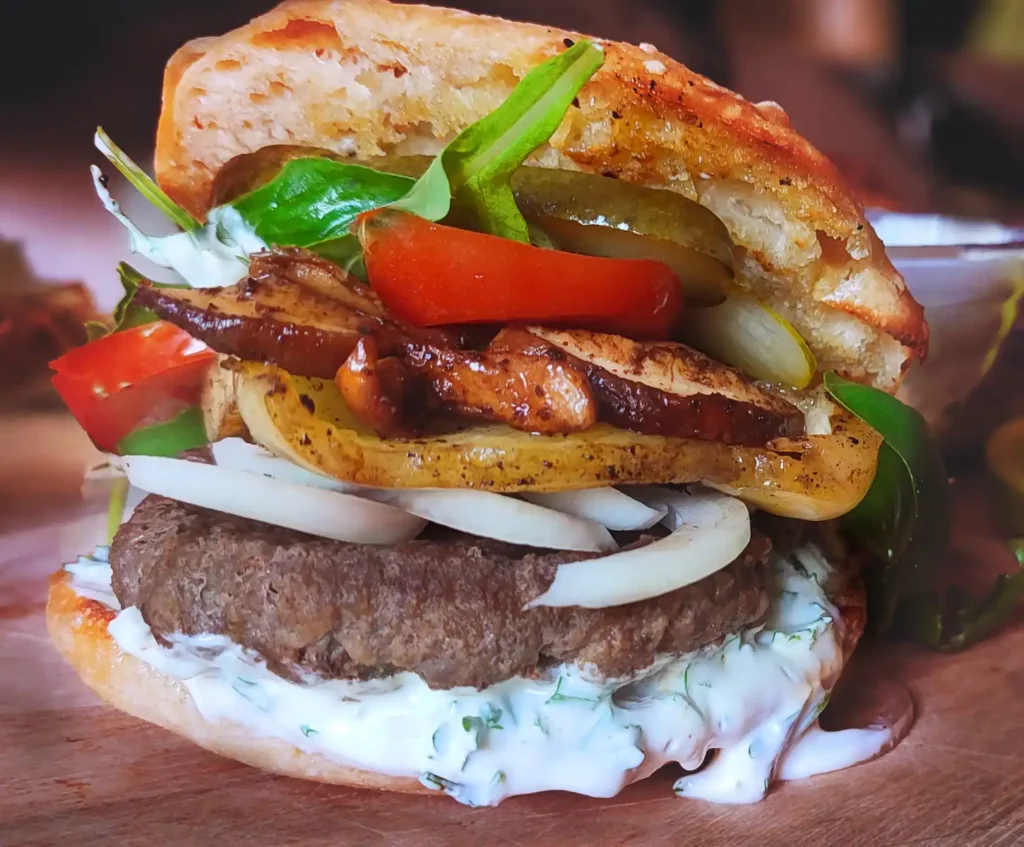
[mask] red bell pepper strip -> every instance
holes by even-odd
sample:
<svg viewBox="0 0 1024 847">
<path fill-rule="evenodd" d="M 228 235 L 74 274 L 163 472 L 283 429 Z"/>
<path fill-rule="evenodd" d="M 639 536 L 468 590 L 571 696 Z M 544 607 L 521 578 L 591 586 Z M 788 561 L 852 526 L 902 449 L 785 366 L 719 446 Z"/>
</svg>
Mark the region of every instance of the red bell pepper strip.
<svg viewBox="0 0 1024 847">
<path fill-rule="evenodd" d="M 359 217 L 358 231 L 370 284 L 395 317 L 418 326 L 488 323 L 533 322 L 613 332 L 638 339 L 670 339 L 683 307 L 678 278 L 664 263 L 643 259 L 617 259 L 578 255 L 442 225 L 397 210 L 384 209 L 366 213 Z"/>
<path fill-rule="evenodd" d="M 169 421 L 199 402 L 204 377 L 216 353 L 172 324 L 158 321 L 111 334 L 71 351 L 49 364 L 55 372 L 52 379 L 55 389 L 98 448 L 115 453 L 120 440 L 139 427 Z"/>
</svg>

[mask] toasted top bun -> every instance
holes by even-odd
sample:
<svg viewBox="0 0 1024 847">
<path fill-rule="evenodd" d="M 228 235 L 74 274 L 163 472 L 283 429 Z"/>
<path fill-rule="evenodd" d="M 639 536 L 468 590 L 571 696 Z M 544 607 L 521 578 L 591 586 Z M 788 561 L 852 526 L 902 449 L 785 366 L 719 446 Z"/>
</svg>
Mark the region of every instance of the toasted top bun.
<svg viewBox="0 0 1024 847">
<path fill-rule="evenodd" d="M 739 279 L 793 323 L 817 356 L 820 366 L 893 392 L 911 359 L 925 355 L 928 335 L 922 312 L 889 261 L 861 206 L 833 165 L 791 127 L 783 110 L 774 103 L 752 104 L 652 48 L 594 39 L 604 47 L 606 63 L 583 89 L 553 139 L 532 157 L 531 164 L 612 175 L 629 182 L 676 191 L 709 207 L 726 223 L 739 249 Z M 459 131 L 500 105 L 528 70 L 563 49 L 580 34 L 440 8 L 394 4 L 381 0 L 290 0 L 228 35 L 189 42 L 172 57 L 166 69 L 155 159 L 157 179 L 170 196 L 197 216 L 208 211 L 215 175 L 232 157 L 277 144 L 311 146 L 370 160 L 377 155 L 435 154 Z"/>
</svg>

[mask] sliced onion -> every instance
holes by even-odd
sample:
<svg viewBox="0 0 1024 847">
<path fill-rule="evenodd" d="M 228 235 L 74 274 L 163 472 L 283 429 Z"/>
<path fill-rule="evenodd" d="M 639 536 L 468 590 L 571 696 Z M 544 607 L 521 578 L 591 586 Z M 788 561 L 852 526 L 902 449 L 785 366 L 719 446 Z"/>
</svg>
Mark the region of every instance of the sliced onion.
<svg viewBox="0 0 1024 847">
<path fill-rule="evenodd" d="M 351 494 L 358 494 L 365 488 L 310 471 L 272 453 L 264 448 L 234 437 L 215 442 L 212 446 L 212 453 L 217 466 L 260 475 L 264 477 Z"/>
<path fill-rule="evenodd" d="M 142 490 L 134 486 L 129 485 L 128 491 L 125 496 L 124 507 L 121 515 L 120 524 L 122 525 L 130 519 L 134 512 L 149 493 Z"/>
<path fill-rule="evenodd" d="M 808 346 L 788 321 L 772 309 L 750 294 L 734 294 L 720 305 L 689 311 L 681 339 L 716 359 L 739 369 L 754 378 L 797 388 L 806 388 L 816 372 L 817 364 Z"/>
<path fill-rule="evenodd" d="M 671 535 L 646 546 L 591 560 L 561 564 L 551 585 L 546 592 L 528 604 L 528 608 L 537 606 L 601 608 L 616 606 L 660 596 L 701 580 L 723 568 L 739 557 L 749 542 L 751 533 L 748 509 L 741 501 L 718 493 L 704 490 L 692 494 L 661 489 L 649 490 L 643 499 L 652 507 L 665 505 L 669 510 L 664 522 L 674 530 Z"/>
<path fill-rule="evenodd" d="M 569 515 L 512 497 L 482 491 L 451 489 L 414 490 L 376 490 L 369 495 L 436 523 L 470 534 L 516 544 L 550 549 L 591 552 L 606 552 L 616 550 L 617 545 L 607 529 L 596 522 Z"/>
<path fill-rule="evenodd" d="M 610 487 L 596 489 L 547 493 L 524 493 L 522 497 L 531 502 L 567 514 L 591 520 L 613 531 L 636 531 L 650 528 L 662 520 L 668 512 L 667 506 L 652 508 L 623 492 Z"/>
<path fill-rule="evenodd" d="M 327 538 L 363 544 L 390 544 L 414 538 L 425 526 L 425 521 L 398 508 L 347 494 L 217 466 L 169 458 L 141 456 L 125 456 L 122 461 L 130 483 L 143 491 L 164 496 L 190 504 Z"/>
<path fill-rule="evenodd" d="M 402 490 L 373 488 L 345 483 L 307 470 L 240 439 L 228 439 L 213 445 L 214 458 L 220 466 L 285 481 L 340 491 L 385 503 L 427 520 L 471 534 L 517 544 L 551 549 L 596 552 L 613 550 L 617 547 L 609 532 L 598 523 L 506 496 L 473 490 Z M 652 511 L 633 500 L 641 510 Z"/>
</svg>

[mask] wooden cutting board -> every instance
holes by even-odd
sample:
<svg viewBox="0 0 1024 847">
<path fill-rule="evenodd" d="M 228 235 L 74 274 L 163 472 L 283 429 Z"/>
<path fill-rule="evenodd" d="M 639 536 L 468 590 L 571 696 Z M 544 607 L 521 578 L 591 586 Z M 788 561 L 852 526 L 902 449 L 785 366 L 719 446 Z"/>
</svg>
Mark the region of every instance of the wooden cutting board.
<svg viewBox="0 0 1024 847">
<path fill-rule="evenodd" d="M 495 809 L 467 809 L 444 797 L 410 797 L 344 789 L 279 778 L 215 757 L 168 733 L 105 707 L 63 664 L 48 643 L 43 619 L 46 575 L 102 536 L 104 502 L 79 497 L 68 481 L 89 448 L 68 430 L 62 442 L 81 452 L 61 461 L 49 486 L 36 481 L 47 508 L 6 497 L 0 531 L 0 845 L 129 844 L 264 845 L 506 845 L 739 845 L 802 847 L 878 845 L 1001 846 L 1024 844 L 1024 618 L 993 639 L 963 654 L 939 657 L 908 646 L 870 645 L 854 659 L 861 669 L 902 681 L 912 692 L 919 716 L 908 738 L 887 757 L 849 770 L 778 787 L 759 805 L 727 807 L 677 799 L 671 794 L 672 773 L 662 773 L 608 801 L 554 794 L 511 799 Z M 958 506 L 958 554 L 965 569 L 1006 565 L 1005 552 L 992 536 L 977 492 L 967 489 Z"/>
</svg>

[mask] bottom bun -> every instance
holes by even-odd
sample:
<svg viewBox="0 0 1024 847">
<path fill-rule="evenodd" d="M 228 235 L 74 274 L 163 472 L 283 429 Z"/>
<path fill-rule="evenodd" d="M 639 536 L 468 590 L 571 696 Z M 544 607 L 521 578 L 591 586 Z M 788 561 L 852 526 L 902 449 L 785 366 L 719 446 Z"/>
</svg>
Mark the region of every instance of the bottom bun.
<svg viewBox="0 0 1024 847">
<path fill-rule="evenodd" d="M 108 632 L 108 625 L 118 613 L 98 602 L 78 595 L 69 584 L 68 573 L 61 571 L 51 577 L 46 617 L 49 634 L 57 649 L 85 683 L 105 701 L 118 709 L 183 736 L 213 753 L 277 774 L 327 783 L 408 793 L 435 793 L 423 786 L 416 778 L 387 775 L 339 764 L 320 754 L 301 750 L 282 740 L 257 735 L 244 725 L 228 721 L 208 722 L 199 713 L 186 689 L 179 681 L 157 671 L 136 657 L 123 653 Z"/>
<path fill-rule="evenodd" d="M 194 704 L 190 693 L 182 683 L 121 650 L 107 629 L 118 613 L 98 601 L 81 596 L 72 587 L 69 573 L 63 570 L 51 577 L 47 615 L 49 635 L 62 656 L 102 699 L 121 710 L 183 736 L 212 752 L 276 774 L 333 784 L 410 793 L 435 793 L 414 777 L 384 774 L 341 764 L 320 753 L 301 749 L 283 740 L 258 734 L 243 724 L 229 720 L 207 721 Z M 861 634 L 865 623 L 864 592 L 859 579 L 847 571 L 841 587 L 831 598 L 842 618 L 840 650 L 848 660 Z M 637 767 L 629 781 L 648 776 L 659 764 L 653 760 L 648 767 Z"/>
</svg>

